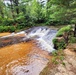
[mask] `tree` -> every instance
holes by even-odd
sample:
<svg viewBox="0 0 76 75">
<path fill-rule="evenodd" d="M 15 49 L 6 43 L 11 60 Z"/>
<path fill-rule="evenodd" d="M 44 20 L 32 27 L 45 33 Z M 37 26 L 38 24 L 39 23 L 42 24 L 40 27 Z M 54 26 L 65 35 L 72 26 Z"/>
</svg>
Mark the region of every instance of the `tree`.
<svg viewBox="0 0 76 75">
<path fill-rule="evenodd" d="M 4 18 L 4 4 L 2 0 L 0 0 L 0 13 L 2 18 Z"/>
<path fill-rule="evenodd" d="M 18 8 L 19 4 L 19 0 L 13 0 L 14 6 L 16 9 L 16 13 L 19 14 L 19 6 Z"/>
<path fill-rule="evenodd" d="M 13 19 L 14 17 L 15 19 L 14 11 L 13 0 L 10 0 L 10 4 L 9 5 L 11 9 Z"/>
<path fill-rule="evenodd" d="M 36 0 L 33 0 L 30 6 L 31 6 L 30 12 L 31 16 L 33 16 L 35 18 L 36 22 L 41 23 L 42 23 L 45 18 L 44 9 L 42 4 Z"/>
<path fill-rule="evenodd" d="M 48 10 L 51 11 L 50 13 L 50 17 L 52 20 L 59 21 L 63 21 L 61 22 L 66 21 L 68 21 L 75 24 L 74 32 L 74 36 L 76 36 L 76 0 L 51 0 L 47 2 L 51 4 L 49 5 L 48 3 L 49 7 L 48 5 Z M 50 8 L 50 9 L 49 10 L 49 8 Z"/>
</svg>

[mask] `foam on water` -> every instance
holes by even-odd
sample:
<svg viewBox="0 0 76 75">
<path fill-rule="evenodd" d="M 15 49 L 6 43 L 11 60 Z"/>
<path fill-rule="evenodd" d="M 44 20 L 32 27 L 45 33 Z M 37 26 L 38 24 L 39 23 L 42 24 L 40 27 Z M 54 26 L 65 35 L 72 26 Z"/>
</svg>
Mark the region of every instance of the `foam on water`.
<svg viewBox="0 0 76 75">
<path fill-rule="evenodd" d="M 13 33 L 9 35 L 0 37 L 1 38 L 11 37 L 12 36 L 21 34 L 25 34 L 25 37 L 21 40 L 25 40 L 24 41 L 28 39 L 33 39 L 37 40 L 38 46 L 44 50 L 49 51 L 47 52 L 51 52 L 56 49 L 53 48 L 53 44 L 52 41 L 56 35 L 57 30 L 52 29 L 48 27 L 43 26 L 45 27 L 40 26 L 38 27 L 33 27 L 27 30 L 16 33 Z"/>
<path fill-rule="evenodd" d="M 6 38 L 14 36 L 21 34 L 25 34 L 25 31 L 20 31 L 22 32 L 14 33 L 14 32 L 8 35 L 0 37 L 1 38 Z"/>
<path fill-rule="evenodd" d="M 52 41 L 56 35 L 57 30 L 54 30 L 47 27 L 33 27 L 35 28 L 31 28 L 29 34 L 28 32 L 27 38 L 32 38 L 38 41 L 37 44 L 38 42 L 39 47 L 40 47 L 44 50 L 49 51 L 47 52 L 51 52 L 56 49 L 53 48 L 53 44 Z"/>
</svg>

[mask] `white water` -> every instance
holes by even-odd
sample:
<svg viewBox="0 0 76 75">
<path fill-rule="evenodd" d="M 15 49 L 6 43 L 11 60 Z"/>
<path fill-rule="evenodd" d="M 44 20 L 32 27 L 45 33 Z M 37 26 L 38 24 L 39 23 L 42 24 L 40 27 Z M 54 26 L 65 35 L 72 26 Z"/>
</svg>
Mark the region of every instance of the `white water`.
<svg viewBox="0 0 76 75">
<path fill-rule="evenodd" d="M 53 45 L 52 41 L 56 35 L 56 33 L 57 31 L 49 28 L 47 27 L 36 27 L 29 29 L 29 31 L 27 37 L 27 38 L 31 38 L 37 40 L 39 42 L 37 42 L 39 46 L 40 47 L 44 50 L 49 51 L 47 52 L 51 52 L 55 50 L 53 47 Z M 25 32 L 26 32 L 26 31 L 25 30 Z"/>
<path fill-rule="evenodd" d="M 14 32 L 8 35 L 0 37 L 1 38 L 6 38 L 14 36 L 21 34 L 25 34 L 25 31 L 20 31 L 22 32 L 14 33 Z"/>
<path fill-rule="evenodd" d="M 56 49 L 53 48 L 53 44 L 52 41 L 56 35 L 57 30 L 54 30 L 48 27 L 43 27 L 39 26 L 41 27 L 34 27 L 27 30 L 16 33 L 13 33 L 9 35 L 0 37 L 0 38 L 4 38 L 13 36 L 21 34 L 25 34 L 25 38 L 21 39 L 24 40 L 24 41 L 28 39 L 33 39 L 37 40 L 37 45 L 41 48 L 43 48 L 41 49 L 49 52 L 51 52 Z"/>
<path fill-rule="evenodd" d="M 16 60 L 15 59 L 15 58 L 6 65 L 2 65 L 4 66 L 0 68 L 0 71 L 2 71 L 2 73 L 4 73 L 5 70 L 6 75 L 12 74 L 13 75 L 39 75 L 39 74 L 47 64 L 49 60 L 48 59 L 47 53 L 50 52 L 52 52 L 54 50 L 53 47 L 52 39 L 55 37 L 57 31 L 49 28 L 47 27 L 35 27 L 28 29 L 29 30 L 22 31 L 18 33 L 12 33 L 11 35 L 0 37 L 3 38 L 10 37 L 12 36 L 21 34 L 25 34 L 24 38 L 19 40 L 23 40 L 26 41 L 28 39 L 32 39 L 37 40 L 37 45 L 41 48 L 43 49 L 38 50 L 40 49 L 36 49 L 39 47 L 31 47 L 32 48 L 31 51 L 32 52 L 26 53 L 29 48 L 30 50 L 29 46 L 26 46 L 25 43 L 22 45 L 24 46 L 20 45 L 16 45 L 12 47 L 12 45 L 10 48 L 8 47 L 6 48 L 7 50 L 10 49 L 15 50 L 17 53 L 15 53 L 13 50 L 13 53 L 17 54 L 17 56 L 21 57 L 20 58 Z M 15 56 L 12 54 L 10 58 L 12 58 L 12 55 Z M 39 51 L 41 50 L 46 50 L 44 51 Z M 0 75 L 4 75 L 5 74 L 1 74 Z M 22 56 L 23 54 L 24 56 L 24 57 Z M 47 51 L 46 53 L 44 52 Z M 26 49 L 26 47 L 28 48 Z M 25 51 L 25 55 L 24 53 Z M 8 54 L 7 52 L 6 54 Z M 26 56 L 27 54 L 27 58 Z"/>
</svg>

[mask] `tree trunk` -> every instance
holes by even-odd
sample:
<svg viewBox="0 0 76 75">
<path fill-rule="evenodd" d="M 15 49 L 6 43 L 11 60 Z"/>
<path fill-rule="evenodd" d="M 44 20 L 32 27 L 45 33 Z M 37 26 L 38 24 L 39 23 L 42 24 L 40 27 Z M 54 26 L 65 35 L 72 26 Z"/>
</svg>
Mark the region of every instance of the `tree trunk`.
<svg viewBox="0 0 76 75">
<path fill-rule="evenodd" d="M 74 32 L 74 37 L 76 37 L 76 25 L 75 23 Z"/>
<path fill-rule="evenodd" d="M 68 45 L 69 37 L 69 32 L 64 32 L 63 35 L 63 37 L 65 41 L 66 45 Z"/>
<path fill-rule="evenodd" d="M 11 9 L 13 20 L 15 18 L 13 6 L 13 0 L 10 0 L 11 5 Z"/>
<path fill-rule="evenodd" d="M 18 9 L 19 1 L 18 0 L 14 0 L 14 3 L 16 7 L 16 13 L 19 14 L 19 7 Z"/>
</svg>

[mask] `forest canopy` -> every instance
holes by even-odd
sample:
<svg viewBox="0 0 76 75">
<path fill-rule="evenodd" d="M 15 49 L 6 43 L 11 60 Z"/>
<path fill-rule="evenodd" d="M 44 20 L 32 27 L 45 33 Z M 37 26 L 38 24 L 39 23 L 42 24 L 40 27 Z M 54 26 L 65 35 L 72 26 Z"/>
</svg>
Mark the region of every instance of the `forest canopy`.
<svg viewBox="0 0 76 75">
<path fill-rule="evenodd" d="M 21 29 L 26 27 L 37 26 L 42 24 L 43 25 L 60 25 L 64 24 L 62 25 L 71 24 L 76 24 L 76 0 L 0 0 L 0 26 L 16 26 L 17 29 Z"/>
</svg>

